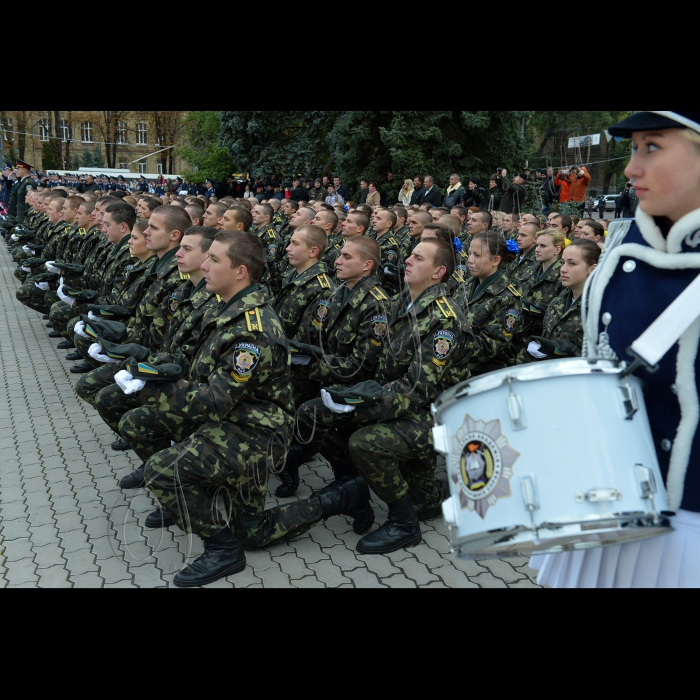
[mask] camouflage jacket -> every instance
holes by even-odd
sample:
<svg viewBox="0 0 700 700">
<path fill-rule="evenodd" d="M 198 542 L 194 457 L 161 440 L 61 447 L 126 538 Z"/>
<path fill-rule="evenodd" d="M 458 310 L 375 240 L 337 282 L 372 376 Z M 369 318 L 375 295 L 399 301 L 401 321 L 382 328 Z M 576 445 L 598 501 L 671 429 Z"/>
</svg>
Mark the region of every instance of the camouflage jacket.
<svg viewBox="0 0 700 700">
<path fill-rule="evenodd" d="M 100 290 L 101 286 L 100 278 L 104 269 L 114 252 L 118 244 L 113 244 L 108 241 L 101 231 L 100 236 L 84 258 L 81 264 L 85 264 L 85 269 L 83 273 L 83 288 L 89 289 Z"/>
<path fill-rule="evenodd" d="M 48 260 L 56 260 L 56 252 L 61 244 L 65 232 L 70 230 L 71 226 L 64 221 L 61 221 L 56 224 L 50 225 L 47 227 L 45 247 L 42 252 L 42 257 Z"/>
<path fill-rule="evenodd" d="M 339 256 L 345 243 L 346 239 L 342 234 L 332 234 L 328 237 L 326 250 L 325 250 L 321 260 L 325 265 L 327 272 L 331 277 L 335 277 L 336 270 L 335 263 Z"/>
<path fill-rule="evenodd" d="M 480 285 L 477 277 L 467 282 L 465 290 L 468 304 L 467 316 L 474 335 L 474 350 L 469 367 L 474 376 L 515 364 L 515 359 L 524 339 L 524 320 L 520 293 L 501 270 Z M 453 296 L 456 303 L 462 296 Z"/>
<path fill-rule="evenodd" d="M 404 263 L 412 253 L 413 249 L 417 246 L 420 241 L 420 237 L 415 238 L 408 235 L 401 241 L 399 241 L 401 247 L 400 254 L 401 259 Z"/>
<path fill-rule="evenodd" d="M 100 298 L 115 298 L 111 294 L 116 294 L 117 290 L 121 289 L 125 274 L 130 270 L 133 264 L 130 250 L 128 244 L 130 234 L 125 236 L 116 244 L 112 245 L 103 263 L 102 269 L 96 272 L 96 280 L 99 284 L 98 292 L 99 291 Z"/>
<path fill-rule="evenodd" d="M 516 288 L 520 290 L 534 276 L 536 269 L 539 264 L 536 258 L 536 247 L 532 247 L 520 262 L 519 257 L 514 260 L 506 271 L 506 273 Z"/>
<path fill-rule="evenodd" d="M 562 261 L 558 260 L 548 268 L 546 272 L 542 275 L 542 264 L 539 263 L 532 277 L 521 285 L 519 290 L 523 295 L 523 310 L 525 314 L 525 336 L 534 335 L 541 335 L 544 314 L 551 301 L 563 291 L 560 272 Z"/>
<path fill-rule="evenodd" d="M 346 298 L 347 286 L 343 284 L 335 290 L 331 298 L 327 316 L 319 335 L 319 345 L 324 351 L 323 359 L 313 358 L 309 365 L 297 367 L 310 382 L 352 385 L 373 378 L 376 366 L 383 347 L 383 341 L 391 311 L 391 301 L 380 286 L 377 275 L 370 275 L 357 282 L 350 296 Z"/>
<path fill-rule="evenodd" d="M 326 318 L 330 305 L 330 301 L 335 285 L 327 274 L 325 265 L 321 262 L 317 262 L 299 275 L 294 271 L 286 276 L 283 282 L 282 288 L 274 303 L 274 309 L 280 320 L 287 338 L 292 340 L 298 333 L 306 339 L 315 339 Z M 305 339 L 303 342 L 312 342 Z"/>
<path fill-rule="evenodd" d="M 179 246 L 165 253 L 161 258 L 155 258 L 145 273 L 143 284 L 143 292 L 140 297 L 132 319 L 127 323 L 127 337 L 124 342 L 136 342 L 153 349 L 159 348 L 162 344 L 168 324 L 172 319 L 174 292 L 187 278 L 180 274 L 175 255 Z"/>
<path fill-rule="evenodd" d="M 54 260 L 57 260 L 65 262 L 70 262 L 70 260 L 66 258 L 66 251 L 73 239 L 73 237 L 78 235 L 79 228 L 77 224 L 72 225 L 61 234 L 61 238 L 56 247 Z"/>
<path fill-rule="evenodd" d="M 95 224 L 88 229 L 86 233 L 78 238 L 74 239 L 71 251 L 72 262 L 85 265 L 86 261 L 93 249 L 104 237 L 99 226 Z"/>
<path fill-rule="evenodd" d="M 380 249 L 380 258 L 381 256 L 380 268 L 377 272 L 382 286 L 390 297 L 396 296 L 403 286 L 402 273 L 403 259 L 401 256 L 401 248 L 395 236 L 391 233 L 387 233 L 376 239 Z"/>
<path fill-rule="evenodd" d="M 134 312 L 143 293 L 147 272 L 153 264 L 154 255 L 142 262 L 132 256 L 125 260 L 125 264 L 115 278 L 112 294 L 108 295 L 104 303 L 119 305 Z"/>
<path fill-rule="evenodd" d="M 462 312 L 446 296 L 447 288 L 439 283 L 429 288 L 409 307 L 410 297 L 408 289 L 393 301 L 388 326 L 383 338 L 383 351 L 379 358 L 374 380 L 383 387 L 377 403 L 359 405 L 351 415 L 354 422 L 361 424 L 395 421 L 392 426 L 404 439 L 420 451 L 432 446 L 430 406 L 441 393 L 470 375 L 467 366 L 472 350 L 472 339 L 467 320 Z"/>
<path fill-rule="evenodd" d="M 312 188 L 308 190 L 309 199 L 313 202 L 316 201 L 321 202 L 325 202 L 327 195 L 327 191 L 322 187 L 320 188 Z"/>
<path fill-rule="evenodd" d="M 294 413 L 291 383 L 289 346 L 279 319 L 270 305 L 267 292 L 252 284 L 220 307 L 217 313 L 209 314 L 194 349 L 192 362 L 188 372 L 175 382 L 147 382 L 138 399 L 157 410 L 181 414 L 201 425 L 196 435 L 225 451 L 243 429 L 258 446 L 267 444 L 272 438 L 286 444 L 290 442 L 294 420 Z"/>
</svg>

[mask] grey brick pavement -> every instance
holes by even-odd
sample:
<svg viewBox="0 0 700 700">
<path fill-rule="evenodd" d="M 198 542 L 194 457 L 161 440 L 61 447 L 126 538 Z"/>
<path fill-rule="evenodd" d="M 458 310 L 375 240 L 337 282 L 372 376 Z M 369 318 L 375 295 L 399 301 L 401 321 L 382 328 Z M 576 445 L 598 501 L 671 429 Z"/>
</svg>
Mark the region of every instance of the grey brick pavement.
<svg viewBox="0 0 700 700">
<path fill-rule="evenodd" d="M 19 284 L 4 243 L 0 242 L 0 356 L 1 360 L 0 447 L 0 587 L 73 588 L 171 587 L 174 573 L 203 550 L 199 540 L 174 528 L 154 531 L 143 528 L 144 519 L 155 503 L 145 490 L 122 492 L 117 481 L 140 465 L 134 452 L 116 453 L 108 446 L 115 437 L 96 412 L 76 396 L 73 387 L 80 375 L 70 374 L 64 351 L 57 350 L 40 315 L 16 301 L 15 291 Z M 424 540 L 419 546 L 384 556 L 361 556 L 354 551 L 358 538 L 347 519 L 339 516 L 319 525 L 297 540 L 247 554 L 248 567 L 241 573 L 208 586 L 212 588 L 321 588 L 325 587 L 370 588 L 513 588 L 538 587 L 525 559 L 477 562 L 462 561 L 450 554 L 446 529 L 440 518 L 423 524 Z M 328 481 L 331 473 L 324 460 L 317 458 L 301 470 L 302 483 L 296 496 L 303 498 Z M 386 508 L 374 501 L 378 523 L 384 521 Z M 272 476 L 271 494 L 279 482 Z M 271 495 L 269 506 L 278 501 Z"/>
</svg>

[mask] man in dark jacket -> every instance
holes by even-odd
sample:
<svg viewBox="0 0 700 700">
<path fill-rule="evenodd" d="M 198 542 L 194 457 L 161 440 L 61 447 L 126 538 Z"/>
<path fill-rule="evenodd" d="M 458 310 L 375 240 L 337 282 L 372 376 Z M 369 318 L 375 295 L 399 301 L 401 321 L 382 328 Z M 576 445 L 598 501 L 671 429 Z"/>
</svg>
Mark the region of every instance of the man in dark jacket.
<svg viewBox="0 0 700 700">
<path fill-rule="evenodd" d="M 557 186 L 555 184 L 555 175 L 554 168 L 550 166 L 546 171 L 546 176 L 542 183 L 542 194 L 545 207 L 542 213 L 547 216 L 551 210 L 554 203 L 558 203 L 561 192 L 561 185 Z"/>
<path fill-rule="evenodd" d="M 443 196 L 439 190 L 435 185 L 433 176 L 425 176 L 425 192 L 420 203 L 421 204 L 430 204 L 435 207 L 438 207 L 442 206 L 443 200 Z"/>
<path fill-rule="evenodd" d="M 521 173 L 516 174 L 512 182 L 507 177 L 507 170 L 503 169 L 497 179 L 500 188 L 503 193 L 503 198 L 501 202 L 501 210 L 505 213 L 521 213 L 526 197 L 526 191 L 524 185 L 525 179 Z"/>
<path fill-rule="evenodd" d="M 308 192 L 305 187 L 302 186 L 301 180 L 295 179 L 293 182 L 293 186 L 294 188 L 291 193 L 291 200 L 299 202 L 304 201 L 309 202 L 309 196 Z"/>
<path fill-rule="evenodd" d="M 445 199 L 444 206 L 451 209 L 462 204 L 467 195 L 465 188 L 461 185 L 461 176 L 455 173 L 450 176 L 450 186 L 447 191 Z M 472 180 L 470 180 L 470 189 L 472 189 L 471 184 Z"/>
<path fill-rule="evenodd" d="M 85 181 L 78 184 L 76 188 L 77 192 L 82 193 L 89 191 L 97 191 L 99 188 L 97 184 L 96 184 L 92 175 L 88 174 L 85 179 Z"/>
<path fill-rule="evenodd" d="M 423 176 L 415 176 L 414 179 L 414 191 L 411 200 L 410 205 L 420 205 L 422 202 L 422 198 L 425 193 L 424 180 Z"/>
<path fill-rule="evenodd" d="M 343 197 L 344 201 L 348 201 L 352 199 L 351 193 L 346 186 L 341 183 L 340 177 L 336 176 L 333 179 L 333 183 L 335 187 L 335 192 Z"/>
</svg>

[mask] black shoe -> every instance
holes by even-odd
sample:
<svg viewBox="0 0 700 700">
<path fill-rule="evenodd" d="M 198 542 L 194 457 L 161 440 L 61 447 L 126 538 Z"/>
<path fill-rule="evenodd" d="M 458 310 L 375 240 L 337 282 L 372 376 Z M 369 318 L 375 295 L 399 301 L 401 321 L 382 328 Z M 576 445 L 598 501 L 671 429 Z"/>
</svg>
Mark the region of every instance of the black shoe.
<svg viewBox="0 0 700 700">
<path fill-rule="evenodd" d="M 120 488 L 127 489 L 139 488 L 145 485 L 144 470 L 144 466 L 141 466 L 130 474 L 120 480 L 119 484 Z"/>
<path fill-rule="evenodd" d="M 353 518 L 353 531 L 357 534 L 363 534 L 368 531 L 375 521 L 375 515 L 369 500 L 359 508 L 346 514 Z M 332 493 L 337 491 L 343 483 L 350 481 L 352 479 L 339 477 L 335 480 L 323 488 L 313 493 L 316 495 L 321 495 Z"/>
<path fill-rule="evenodd" d="M 50 338 L 58 338 L 62 337 L 60 333 L 57 331 L 53 330 L 48 334 Z"/>
<path fill-rule="evenodd" d="M 359 512 L 363 511 L 370 501 L 369 489 L 363 477 L 360 476 L 345 482 L 338 482 L 337 488 L 329 492 L 321 494 L 316 492 L 312 495 L 319 500 L 323 512 L 322 516 L 324 520 L 336 515 L 345 515 L 353 517 Z"/>
<path fill-rule="evenodd" d="M 70 361 L 81 360 L 82 356 L 79 351 L 75 350 L 74 352 L 68 353 L 65 357 L 66 360 L 72 360 Z"/>
<path fill-rule="evenodd" d="M 111 449 L 118 451 L 122 451 L 130 449 L 129 444 L 121 437 L 111 443 Z"/>
<path fill-rule="evenodd" d="M 431 508 L 426 507 L 421 509 L 415 509 L 416 516 L 420 522 L 430 520 L 443 515 L 442 504 L 440 504 Z"/>
<path fill-rule="evenodd" d="M 362 554 L 387 554 L 403 548 L 418 545 L 422 540 L 422 534 L 419 521 L 410 502 L 410 497 L 406 496 L 398 502 L 389 504 L 389 517 L 386 523 L 370 534 L 362 538 L 357 545 L 357 551 Z"/>
<path fill-rule="evenodd" d="M 170 526 L 175 524 L 175 522 L 169 514 L 164 509 L 160 508 L 149 514 L 145 521 L 145 527 L 154 529 L 171 527 Z"/>
<path fill-rule="evenodd" d="M 49 316 L 48 314 L 44 314 L 42 317 L 42 320 L 46 320 L 45 321 L 49 320 Z"/>
<path fill-rule="evenodd" d="M 76 346 L 69 340 L 63 340 L 57 345 L 57 349 L 62 349 L 60 350 L 75 348 Z"/>
<path fill-rule="evenodd" d="M 71 367 L 70 370 L 71 373 L 80 374 L 90 372 L 95 368 L 85 360 L 84 361 Z"/>
<path fill-rule="evenodd" d="M 310 459 L 317 452 L 316 448 L 294 442 L 289 449 L 283 471 L 278 474 L 281 484 L 276 490 L 275 496 L 281 498 L 286 498 L 294 495 L 298 489 L 299 483 L 299 476 L 298 471 L 300 466 Z"/>
<path fill-rule="evenodd" d="M 227 576 L 243 571 L 246 566 L 246 559 L 243 546 L 230 530 L 226 528 L 210 538 L 204 540 L 204 553 L 175 575 L 173 583 L 179 587 L 193 587 L 205 585 Z"/>
<path fill-rule="evenodd" d="M 52 329 L 53 327 L 51 322 L 50 321 L 45 324 L 46 329 L 47 328 Z"/>
</svg>

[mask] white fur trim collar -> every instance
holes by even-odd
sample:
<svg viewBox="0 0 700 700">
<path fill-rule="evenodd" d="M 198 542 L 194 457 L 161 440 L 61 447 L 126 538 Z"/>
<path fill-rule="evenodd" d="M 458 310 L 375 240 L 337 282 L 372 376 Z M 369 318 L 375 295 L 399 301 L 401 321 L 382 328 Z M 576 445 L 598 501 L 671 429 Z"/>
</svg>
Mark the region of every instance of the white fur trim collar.
<svg viewBox="0 0 700 700">
<path fill-rule="evenodd" d="M 700 229 L 700 208 L 687 214 L 673 225 L 667 237 L 664 237 L 653 218 L 645 213 L 639 206 L 635 218 L 641 233 L 646 242 L 653 248 L 660 251 L 673 254 L 681 252 L 684 241 L 691 247 L 700 246 L 700 236 L 696 234 Z"/>
</svg>

